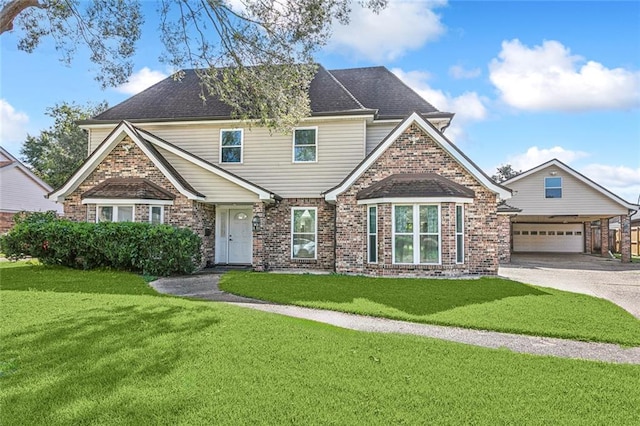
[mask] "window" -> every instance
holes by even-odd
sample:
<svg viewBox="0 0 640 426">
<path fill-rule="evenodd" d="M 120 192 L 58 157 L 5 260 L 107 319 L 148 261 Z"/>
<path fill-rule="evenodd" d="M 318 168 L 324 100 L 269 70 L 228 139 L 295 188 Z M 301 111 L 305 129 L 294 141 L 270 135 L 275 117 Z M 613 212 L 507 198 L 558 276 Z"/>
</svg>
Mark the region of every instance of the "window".
<svg viewBox="0 0 640 426">
<path fill-rule="evenodd" d="M 134 221 L 134 206 L 120 206 L 116 205 L 114 206 L 97 206 L 96 222 L 130 222 Z"/>
<path fill-rule="evenodd" d="M 377 238 L 377 206 L 369 206 L 368 209 L 368 263 L 377 263 L 377 251 L 378 247 Z"/>
<path fill-rule="evenodd" d="M 149 211 L 149 222 L 152 224 L 162 224 L 164 221 L 164 210 L 163 206 L 150 206 Z"/>
<path fill-rule="evenodd" d="M 545 177 L 545 198 L 562 198 L 562 177 Z"/>
<path fill-rule="evenodd" d="M 394 209 L 393 228 L 394 248 L 393 263 L 417 264 L 440 263 L 439 239 L 440 241 L 439 205 L 395 205 Z"/>
<path fill-rule="evenodd" d="M 294 130 L 294 139 L 293 146 L 294 144 L 293 161 L 296 162 L 317 162 L 317 128 L 300 128 Z"/>
<path fill-rule="evenodd" d="M 242 148 L 243 142 L 243 129 L 233 129 L 231 130 L 221 130 L 220 137 L 220 147 L 221 145 L 220 160 L 221 163 L 242 163 L 243 159 L 242 157 L 243 152 Z"/>
<path fill-rule="evenodd" d="M 539 235 L 544 236 L 547 234 L 547 231 L 539 231 Z"/>
<path fill-rule="evenodd" d="M 532 235 L 538 235 L 538 231 L 532 231 L 531 230 L 530 235 L 534 236 Z"/>
<path fill-rule="evenodd" d="M 464 263 L 464 228 L 463 205 L 457 205 L 456 208 L 456 263 Z"/>
<path fill-rule="evenodd" d="M 513 235 L 520 235 L 520 231 L 516 230 L 514 230 L 513 233 Z"/>
<path fill-rule="evenodd" d="M 293 259 L 316 259 L 317 226 L 317 208 L 292 208 L 292 253 L 291 255 Z"/>
</svg>

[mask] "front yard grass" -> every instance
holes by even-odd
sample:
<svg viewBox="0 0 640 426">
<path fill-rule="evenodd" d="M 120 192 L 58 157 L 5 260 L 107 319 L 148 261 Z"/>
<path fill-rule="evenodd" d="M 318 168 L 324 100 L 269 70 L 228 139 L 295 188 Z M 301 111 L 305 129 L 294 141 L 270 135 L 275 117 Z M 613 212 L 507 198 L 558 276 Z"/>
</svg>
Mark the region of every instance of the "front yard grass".
<svg viewBox="0 0 640 426">
<path fill-rule="evenodd" d="M 590 296 L 528 285 L 501 278 L 457 279 L 406 279 L 335 275 L 304 275 L 243 272 L 234 272 L 223 275 L 220 288 L 231 293 L 279 303 L 424 323 L 590 341 L 617 343 L 632 346 L 640 346 L 640 321 L 621 308 L 608 301 Z"/>
<path fill-rule="evenodd" d="M 2 269 L 0 299 L 0 424 L 57 425 L 80 424 L 310 424 L 533 424 L 640 424 L 639 366 L 611 364 L 518 354 L 503 350 L 493 350 L 419 337 L 358 332 L 228 305 L 143 294 L 130 294 L 122 285 L 118 294 L 102 294 L 109 286 L 99 280 L 134 281 L 141 278 L 125 273 L 98 276 L 54 268 L 41 275 L 31 274 L 28 288 L 8 290 L 6 270 Z M 62 275 L 70 279 L 77 275 L 79 292 L 59 292 L 63 287 L 48 287 Z"/>
</svg>

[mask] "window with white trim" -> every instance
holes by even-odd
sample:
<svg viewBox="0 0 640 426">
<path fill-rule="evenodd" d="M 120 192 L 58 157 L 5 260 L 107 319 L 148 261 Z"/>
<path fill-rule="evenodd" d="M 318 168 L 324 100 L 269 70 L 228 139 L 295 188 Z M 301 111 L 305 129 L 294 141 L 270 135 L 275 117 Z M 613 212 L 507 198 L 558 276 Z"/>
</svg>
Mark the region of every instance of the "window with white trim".
<svg viewBox="0 0 640 426">
<path fill-rule="evenodd" d="M 544 182 L 545 186 L 545 198 L 562 198 L 562 177 L 546 177 Z"/>
<path fill-rule="evenodd" d="M 164 207 L 162 206 L 149 206 L 149 222 L 152 224 L 163 224 L 164 222 Z"/>
<path fill-rule="evenodd" d="M 317 227 L 317 208 L 307 207 L 292 207 L 291 232 L 291 255 L 292 259 L 316 259 Z"/>
<path fill-rule="evenodd" d="M 298 128 L 294 129 L 293 144 L 293 162 L 317 162 L 317 130 L 316 126 L 311 128 Z"/>
<path fill-rule="evenodd" d="M 224 129 L 220 131 L 220 163 L 242 163 L 243 159 L 243 129 Z"/>
<path fill-rule="evenodd" d="M 98 205 L 96 208 L 96 222 L 134 222 L 134 205 Z"/>
<path fill-rule="evenodd" d="M 368 206 L 368 263 L 377 263 L 378 240 L 377 231 L 378 224 L 377 213 L 377 205 Z"/>
<path fill-rule="evenodd" d="M 393 205 L 393 263 L 400 264 L 440 264 L 440 205 Z"/>
<path fill-rule="evenodd" d="M 464 209 L 463 205 L 456 205 L 456 221 L 455 225 L 456 237 L 456 263 L 460 264 L 464 263 Z"/>
</svg>

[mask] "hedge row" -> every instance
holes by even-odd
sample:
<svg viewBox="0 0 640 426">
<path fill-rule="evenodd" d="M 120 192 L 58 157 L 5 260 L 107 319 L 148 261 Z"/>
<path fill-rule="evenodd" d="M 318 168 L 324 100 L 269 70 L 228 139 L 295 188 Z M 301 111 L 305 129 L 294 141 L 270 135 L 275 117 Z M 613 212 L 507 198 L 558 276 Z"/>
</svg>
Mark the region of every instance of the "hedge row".
<svg viewBox="0 0 640 426">
<path fill-rule="evenodd" d="M 55 264 L 81 269 L 89 269 L 106 267 L 143 273 L 149 275 L 164 276 L 177 273 L 191 273 L 199 267 L 201 256 L 200 248 L 201 242 L 200 238 L 190 230 L 175 228 L 170 226 L 128 222 L 118 223 L 85 223 L 56 218 L 53 212 L 16 215 L 15 225 L 7 234 L 0 238 L 0 245 L 4 254 L 11 259 L 17 259 L 29 256 L 37 258 L 44 264 Z"/>
</svg>

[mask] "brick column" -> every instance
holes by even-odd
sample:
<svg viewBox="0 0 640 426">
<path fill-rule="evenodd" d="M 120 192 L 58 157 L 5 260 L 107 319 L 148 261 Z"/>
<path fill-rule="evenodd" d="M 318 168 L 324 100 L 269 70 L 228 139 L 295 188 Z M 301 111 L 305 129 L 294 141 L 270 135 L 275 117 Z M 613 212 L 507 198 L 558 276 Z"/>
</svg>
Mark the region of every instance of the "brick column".
<svg viewBox="0 0 640 426">
<path fill-rule="evenodd" d="M 592 254 L 592 249 L 593 245 L 592 240 L 592 232 L 591 223 L 590 221 L 588 222 L 584 222 L 585 247 L 585 253 L 588 254 Z"/>
<path fill-rule="evenodd" d="M 609 218 L 600 218 L 601 226 L 601 256 L 608 256 L 609 248 Z"/>
<path fill-rule="evenodd" d="M 498 245 L 499 263 L 510 263 L 511 257 L 511 217 L 508 215 L 498 214 Z"/>
<path fill-rule="evenodd" d="M 630 215 L 624 215 L 620 217 L 620 246 L 621 260 L 623 263 L 627 263 L 631 262 L 631 232 Z"/>
<path fill-rule="evenodd" d="M 256 215 L 260 220 L 260 226 L 258 230 L 253 230 L 253 253 L 252 266 L 255 271 L 262 272 L 268 269 L 268 263 L 266 257 L 265 246 L 266 230 L 265 232 L 266 224 L 266 213 L 265 204 L 261 202 L 253 203 L 253 215 L 251 221 Z"/>
</svg>

